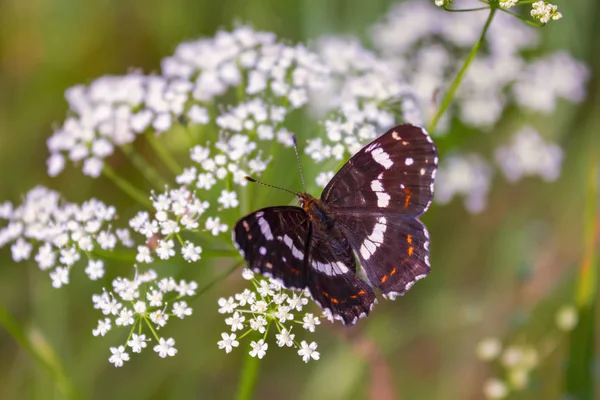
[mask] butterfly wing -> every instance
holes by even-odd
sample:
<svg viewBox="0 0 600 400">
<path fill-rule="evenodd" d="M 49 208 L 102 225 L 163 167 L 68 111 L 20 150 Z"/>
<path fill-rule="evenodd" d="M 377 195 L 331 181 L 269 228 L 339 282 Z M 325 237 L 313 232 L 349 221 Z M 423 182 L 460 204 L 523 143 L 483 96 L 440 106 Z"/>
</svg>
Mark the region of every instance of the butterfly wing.
<svg viewBox="0 0 600 400">
<path fill-rule="evenodd" d="M 313 229 L 311 237 L 310 253 L 307 264 L 308 276 L 308 286 L 314 300 L 323 308 L 329 310 L 334 318 L 342 320 L 345 325 L 353 325 L 361 318 L 368 315 L 376 301 L 375 295 L 370 286 L 356 275 L 356 266 L 355 259 L 348 241 L 341 233 L 340 229 L 334 229 L 328 232 L 317 229 Z"/>
<path fill-rule="evenodd" d="M 436 147 L 426 131 L 419 127 L 405 124 L 394 127 L 366 146 L 350 159 L 326 186 L 321 197 L 336 215 L 336 222 L 349 241 L 370 282 L 387 297 L 392 299 L 403 294 L 417 281 L 425 277 L 430 272 L 429 255 L 429 236 L 425 226 L 416 218 L 427 210 L 433 198 L 433 186 L 438 160 Z"/>
<path fill-rule="evenodd" d="M 305 268 L 305 259 L 309 237 L 309 221 L 305 212 L 300 207 L 282 206 L 264 208 L 248 215 L 237 222 L 233 231 L 233 242 L 250 268 L 256 272 L 281 280 L 288 289 L 304 289 L 307 285 L 307 272 Z"/>
<path fill-rule="evenodd" d="M 369 281 L 382 292 L 384 297 L 394 300 L 398 295 L 402 295 L 413 286 L 415 282 L 425 277 L 430 272 L 429 251 L 429 235 L 427 229 L 418 219 L 384 215 L 373 215 L 361 216 L 347 214 L 339 216 L 337 222 L 349 241 Z"/>
<path fill-rule="evenodd" d="M 431 138 L 423 128 L 413 125 L 405 124 L 394 127 L 367 145 L 356 154 L 341 168 L 324 189 L 321 199 L 340 212 L 358 209 L 362 212 L 381 212 L 398 214 L 416 217 L 424 213 L 431 203 L 433 196 L 433 184 L 438 161 L 436 148 Z"/>
</svg>

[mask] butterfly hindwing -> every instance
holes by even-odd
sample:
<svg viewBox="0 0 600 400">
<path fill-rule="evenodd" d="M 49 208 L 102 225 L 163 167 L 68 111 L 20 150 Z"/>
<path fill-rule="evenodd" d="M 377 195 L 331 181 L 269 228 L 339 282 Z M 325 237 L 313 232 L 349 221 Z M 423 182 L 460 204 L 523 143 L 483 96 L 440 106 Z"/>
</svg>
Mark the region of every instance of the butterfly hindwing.
<svg viewBox="0 0 600 400">
<path fill-rule="evenodd" d="M 398 295 L 402 295 L 413 286 L 415 282 L 425 277 L 430 272 L 429 251 L 429 235 L 425 226 L 417 219 L 385 215 L 346 215 L 338 216 L 338 222 L 350 242 L 357 257 L 371 284 L 379 289 L 385 297 L 393 299 Z"/>
<path fill-rule="evenodd" d="M 309 221 L 304 211 L 300 207 L 284 206 L 280 207 L 270 207 L 259 210 L 243 218 L 236 223 L 233 234 L 233 241 L 251 269 L 264 275 L 281 280 L 287 288 L 304 289 L 307 285 L 307 277 L 305 266 L 305 256 L 309 231 Z"/>
<path fill-rule="evenodd" d="M 367 316 L 376 300 L 375 295 L 370 286 L 356 275 L 356 266 L 355 259 L 348 241 L 339 230 L 335 230 L 327 232 L 314 230 L 311 237 L 310 254 L 307 265 L 308 275 L 308 286 L 314 300 L 323 308 L 331 311 L 333 317 L 341 320 L 347 325 L 353 325 L 361 318 Z"/>
<path fill-rule="evenodd" d="M 424 129 L 417 126 L 405 124 L 392 128 L 359 151 L 341 168 L 324 189 L 321 199 L 340 211 L 359 208 L 364 211 L 378 211 L 412 216 L 416 217 L 424 213 L 429 206 L 433 197 L 433 183 L 438 161 L 436 148 L 431 139 Z"/>
</svg>

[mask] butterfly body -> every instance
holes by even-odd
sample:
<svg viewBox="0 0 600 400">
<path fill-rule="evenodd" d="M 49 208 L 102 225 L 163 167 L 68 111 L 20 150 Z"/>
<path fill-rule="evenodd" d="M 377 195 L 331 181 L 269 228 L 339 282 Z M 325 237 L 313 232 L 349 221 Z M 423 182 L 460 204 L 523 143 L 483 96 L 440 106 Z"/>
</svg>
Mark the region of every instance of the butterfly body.
<svg viewBox="0 0 600 400">
<path fill-rule="evenodd" d="M 422 128 L 411 125 L 398 125 L 363 148 L 344 165 L 326 186 L 320 198 L 304 193 L 297 193 L 300 207 L 283 206 L 263 208 L 241 219 L 235 226 L 233 241 L 251 269 L 266 276 L 280 280 L 285 287 L 296 289 L 308 288 L 315 302 L 349 326 L 370 313 L 377 300 L 372 287 L 379 289 L 385 298 L 393 299 L 398 295 L 402 295 L 429 272 L 429 234 L 418 218 L 430 205 L 433 195 L 433 182 L 437 165 L 437 151 L 430 137 Z"/>
</svg>

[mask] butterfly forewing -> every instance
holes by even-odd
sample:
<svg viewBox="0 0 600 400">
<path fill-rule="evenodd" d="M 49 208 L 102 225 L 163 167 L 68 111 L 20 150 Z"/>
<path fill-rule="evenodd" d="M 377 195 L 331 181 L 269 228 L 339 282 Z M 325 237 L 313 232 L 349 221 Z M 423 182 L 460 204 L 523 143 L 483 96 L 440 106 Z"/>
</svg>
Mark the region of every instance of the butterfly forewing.
<svg viewBox="0 0 600 400">
<path fill-rule="evenodd" d="M 299 207 L 284 206 L 265 208 L 248 215 L 237 222 L 234 229 L 234 242 L 251 269 L 264 275 L 273 277 L 282 281 L 287 288 L 304 289 L 307 285 L 307 278 L 304 264 L 309 234 L 309 221 L 305 212 Z"/>
<path fill-rule="evenodd" d="M 437 166 L 437 151 L 430 137 L 422 128 L 411 125 L 400 125 L 391 129 L 356 153 L 338 172 L 324 189 L 321 198 L 340 212 L 359 208 L 361 212 L 383 212 L 414 216 L 418 216 L 425 212 L 432 200 L 434 178 Z"/>
</svg>

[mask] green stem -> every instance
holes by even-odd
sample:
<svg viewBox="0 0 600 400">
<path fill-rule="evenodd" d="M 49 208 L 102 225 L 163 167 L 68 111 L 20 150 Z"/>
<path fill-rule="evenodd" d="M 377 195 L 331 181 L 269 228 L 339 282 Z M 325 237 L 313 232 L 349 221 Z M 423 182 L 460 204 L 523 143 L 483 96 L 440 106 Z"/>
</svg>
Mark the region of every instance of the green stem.
<svg viewBox="0 0 600 400">
<path fill-rule="evenodd" d="M 515 13 L 510 11 L 507 9 L 500 8 L 500 10 L 527 23 L 527 24 L 537 28 L 541 28 L 545 26 L 545 24 L 537 23 L 527 18 Z"/>
<path fill-rule="evenodd" d="M 229 275 L 243 264 L 244 264 L 244 261 L 238 261 L 228 268 L 225 272 L 214 279 L 206 285 L 197 291 L 195 295 L 190 297 L 189 302 L 199 297 L 209 290 L 216 284 L 220 282 L 229 276 Z"/>
<path fill-rule="evenodd" d="M 440 119 L 448 108 L 454 97 L 458 88 L 462 81 L 467 70 L 472 62 L 475 58 L 479 50 L 485 39 L 485 37 L 497 9 L 492 8 L 487 19 L 480 37 L 471 50 L 464 64 L 458 73 L 444 97 L 440 106 L 429 127 L 429 132 L 433 133 L 437 127 Z"/>
<path fill-rule="evenodd" d="M 156 188 L 160 190 L 164 189 L 167 184 L 167 182 L 149 162 L 141 156 L 138 152 L 133 149 L 131 145 L 125 145 L 120 147 L 124 153 L 135 167 L 146 179 L 150 183 Z"/>
<path fill-rule="evenodd" d="M 16 342 L 33 357 L 38 364 L 46 368 L 51 374 L 55 383 L 64 396 L 64 398 L 75 399 L 81 398 L 74 386 L 60 361 L 55 351 L 39 332 L 32 332 L 32 334 L 28 335 L 13 316 L 9 313 L 3 305 L 0 305 L 0 323 Z"/>
<path fill-rule="evenodd" d="M 131 197 L 133 199 L 141 204 L 146 207 L 152 208 L 152 203 L 147 195 L 135 187 L 125 179 L 118 175 L 116 171 L 111 167 L 107 164 L 104 164 L 102 172 L 104 176 L 111 180 L 118 187 Z"/>
<path fill-rule="evenodd" d="M 484 10 L 492 8 L 488 6 L 487 7 L 483 7 L 464 9 L 451 9 L 447 7 L 443 7 L 444 10 L 451 12 L 467 12 Z"/>
<path fill-rule="evenodd" d="M 239 400 L 245 400 L 252 399 L 253 395 L 257 382 L 258 378 L 259 366 L 260 361 L 257 357 L 253 357 L 246 353 L 243 364 L 241 374 L 240 381 L 236 398 Z"/>
<path fill-rule="evenodd" d="M 155 134 L 152 132 L 148 132 L 145 136 L 151 146 L 165 165 L 167 166 L 174 175 L 179 175 L 183 170 L 181 166 L 177 162 L 175 159 L 166 149 L 159 141 Z"/>
<path fill-rule="evenodd" d="M 106 250 L 99 248 L 95 248 L 91 251 L 91 255 L 105 259 L 110 259 L 114 260 L 133 264 L 136 263 L 136 252 L 132 251 L 115 251 L 111 250 L 111 251 Z"/>
</svg>

